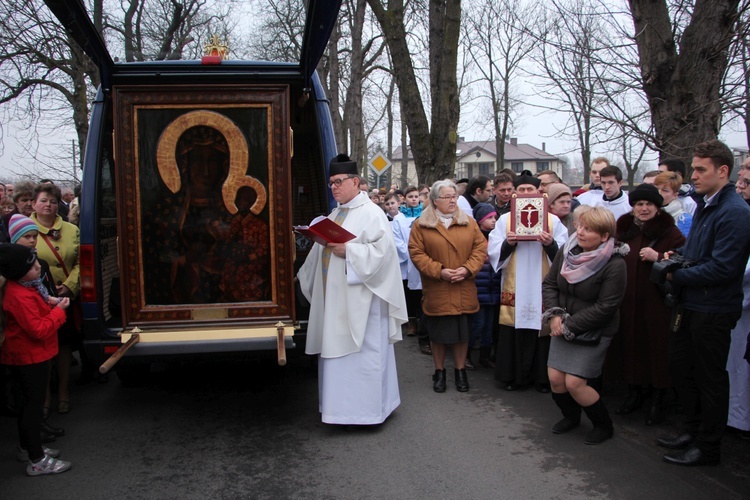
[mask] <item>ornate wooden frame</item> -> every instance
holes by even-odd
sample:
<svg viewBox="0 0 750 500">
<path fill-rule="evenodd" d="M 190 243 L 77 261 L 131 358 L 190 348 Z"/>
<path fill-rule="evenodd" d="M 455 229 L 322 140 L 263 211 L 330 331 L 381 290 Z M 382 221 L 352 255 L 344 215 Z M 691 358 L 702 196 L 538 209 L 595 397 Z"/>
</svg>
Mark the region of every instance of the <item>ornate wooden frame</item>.
<svg viewBox="0 0 750 500">
<path fill-rule="evenodd" d="M 218 85 L 211 87 L 185 87 L 122 86 L 114 88 L 118 232 L 120 237 L 124 326 L 173 327 L 180 324 L 196 326 L 263 324 L 294 320 L 293 275 L 294 240 L 291 230 L 291 136 L 289 124 L 289 88 L 284 85 Z M 245 263 L 241 236 L 234 240 L 228 227 L 243 227 L 244 221 L 255 225 L 256 241 L 262 240 L 263 256 L 251 267 Z M 237 298 L 237 286 L 244 291 L 248 285 L 239 277 L 251 269 L 263 269 L 259 297 Z M 180 151 L 204 148 L 216 153 L 208 159 L 198 156 L 179 166 Z M 243 187 L 255 192 L 255 198 L 238 209 L 238 194 Z M 192 294 L 178 283 L 187 275 L 200 293 Z M 225 255 L 237 255 L 241 262 L 237 273 L 231 266 L 235 263 Z M 199 132 L 214 139 L 200 142 Z M 200 175 L 213 178 L 200 186 Z M 210 249 L 203 254 L 190 247 Z"/>
<path fill-rule="evenodd" d="M 548 200 L 546 194 L 532 195 L 521 195 L 513 194 L 511 200 L 511 231 L 515 232 L 518 240 L 538 240 L 540 233 L 549 231 Z"/>
</svg>

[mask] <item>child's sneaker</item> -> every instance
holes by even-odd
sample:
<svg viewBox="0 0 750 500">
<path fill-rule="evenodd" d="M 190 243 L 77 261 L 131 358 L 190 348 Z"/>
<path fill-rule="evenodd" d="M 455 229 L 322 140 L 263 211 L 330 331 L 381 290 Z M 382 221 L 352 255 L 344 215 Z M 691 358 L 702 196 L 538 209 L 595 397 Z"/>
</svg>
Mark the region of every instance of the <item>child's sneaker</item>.
<svg viewBox="0 0 750 500">
<path fill-rule="evenodd" d="M 70 469 L 72 465 L 70 462 L 63 461 L 46 455 L 45 457 L 36 463 L 29 463 L 26 470 L 27 476 L 33 476 L 55 474 L 64 472 Z"/>
<path fill-rule="evenodd" d="M 20 462 L 28 462 L 29 458 L 28 451 L 23 449 L 22 450 L 19 446 L 17 454 L 17 460 Z M 60 454 L 60 450 L 43 447 L 43 451 L 45 455 L 53 458 L 57 458 Z"/>
</svg>

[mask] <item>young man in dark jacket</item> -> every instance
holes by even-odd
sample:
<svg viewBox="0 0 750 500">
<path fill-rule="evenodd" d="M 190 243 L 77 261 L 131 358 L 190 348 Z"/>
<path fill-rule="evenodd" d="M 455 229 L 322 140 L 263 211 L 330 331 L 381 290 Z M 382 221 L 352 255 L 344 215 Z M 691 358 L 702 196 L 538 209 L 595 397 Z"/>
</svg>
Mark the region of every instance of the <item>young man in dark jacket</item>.
<svg viewBox="0 0 750 500">
<path fill-rule="evenodd" d="M 717 139 L 699 144 L 694 150 L 692 181 L 696 192 L 704 197 L 697 206 L 692 226 L 685 246 L 676 251 L 686 259 L 695 263 L 692 267 L 677 270 L 666 277 L 681 288 L 683 312 L 678 331 L 671 334 L 669 354 L 669 371 L 685 413 L 685 431 L 677 437 L 658 438 L 658 445 L 675 451 L 664 455 L 665 462 L 681 465 L 714 465 L 720 462 L 720 443 L 728 418 L 729 383 L 726 367 L 732 329 L 741 315 L 743 295 L 742 284 L 744 269 L 750 253 L 750 209 L 729 180 L 734 160 L 731 150 Z"/>
</svg>

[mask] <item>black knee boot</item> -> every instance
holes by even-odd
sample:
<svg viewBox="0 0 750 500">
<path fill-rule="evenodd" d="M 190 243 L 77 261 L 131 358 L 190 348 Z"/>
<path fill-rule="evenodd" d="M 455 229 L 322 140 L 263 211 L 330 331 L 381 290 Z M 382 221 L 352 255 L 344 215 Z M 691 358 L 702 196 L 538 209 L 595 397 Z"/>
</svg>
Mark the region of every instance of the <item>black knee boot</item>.
<svg viewBox="0 0 750 500">
<path fill-rule="evenodd" d="M 613 424 L 606 407 L 600 398 L 593 405 L 582 408 L 595 427 L 586 435 L 585 444 L 594 445 L 599 444 L 613 437 Z"/>
<path fill-rule="evenodd" d="M 552 396 L 553 400 L 561 410 L 564 418 L 556 423 L 552 428 L 552 432 L 555 434 L 563 434 L 575 428 L 580 424 L 581 414 L 581 407 L 573 398 L 568 391 L 560 394 L 552 392 Z"/>
</svg>

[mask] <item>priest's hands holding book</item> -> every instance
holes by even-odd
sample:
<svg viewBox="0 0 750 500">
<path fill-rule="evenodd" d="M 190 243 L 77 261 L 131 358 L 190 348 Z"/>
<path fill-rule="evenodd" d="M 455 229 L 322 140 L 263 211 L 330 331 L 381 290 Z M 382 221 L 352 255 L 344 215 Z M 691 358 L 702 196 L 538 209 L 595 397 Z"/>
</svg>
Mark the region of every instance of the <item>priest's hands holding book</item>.
<svg viewBox="0 0 750 500">
<path fill-rule="evenodd" d="M 538 239 L 544 246 L 548 246 L 553 243 L 554 239 L 552 234 L 546 231 L 543 231 L 538 234 Z M 506 242 L 511 246 L 516 246 L 517 242 L 519 241 L 516 232 L 510 231 L 506 235 Z"/>
<path fill-rule="evenodd" d="M 346 243 L 338 243 L 328 242 L 325 246 L 330 249 L 333 254 L 334 255 L 341 258 L 346 258 Z"/>
<path fill-rule="evenodd" d="M 441 270 L 440 275 L 440 279 L 448 282 L 454 283 L 462 281 L 469 276 L 469 272 L 467 268 L 463 267 L 460 267 L 456 269 L 449 269 L 445 268 Z"/>
</svg>

